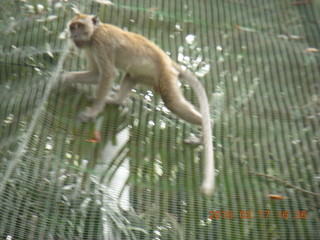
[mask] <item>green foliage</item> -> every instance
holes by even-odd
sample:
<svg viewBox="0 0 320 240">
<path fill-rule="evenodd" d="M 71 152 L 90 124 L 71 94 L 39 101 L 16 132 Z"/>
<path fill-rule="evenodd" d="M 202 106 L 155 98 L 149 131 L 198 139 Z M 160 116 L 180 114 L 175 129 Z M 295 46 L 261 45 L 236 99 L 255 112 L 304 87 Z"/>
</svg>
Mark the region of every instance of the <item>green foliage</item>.
<svg viewBox="0 0 320 240">
<path fill-rule="evenodd" d="M 112 5 L 89 1 L 2 1 L 0 8 L 0 207 L 0 237 L 5 239 L 102 239 L 171 239 L 315 239 L 319 234 L 318 198 L 289 187 L 257 173 L 281 178 L 301 188 L 318 193 L 319 185 L 319 57 L 318 52 L 305 51 L 309 47 L 317 48 L 319 31 L 315 31 L 316 4 L 296 6 L 289 1 L 266 1 L 256 4 L 243 1 L 149 1 L 137 2 L 115 1 Z M 84 12 L 97 14 L 101 20 L 144 35 L 157 43 L 177 61 L 195 73 L 206 88 L 211 104 L 214 123 L 214 137 L 217 183 L 217 190 L 213 197 L 204 197 L 198 192 L 202 177 L 203 151 L 202 146 L 194 147 L 183 143 L 183 139 L 200 132 L 198 128 L 182 122 L 169 112 L 154 92 L 138 88 L 124 106 L 108 106 L 95 122 L 84 124 L 77 121 L 77 115 L 89 105 L 92 88 L 80 86 L 65 86 L 59 82 L 60 61 L 65 54 L 64 28 L 76 9 Z M 78 51 L 71 50 L 63 62 L 63 70 L 84 70 L 86 66 Z M 278 212 L 289 211 L 291 215 L 300 210 L 308 210 L 308 220 L 296 218 L 287 219 L 279 218 Z M 223 214 L 218 218 L 210 219 L 210 211 L 233 212 L 232 220 Z M 195 97 L 188 86 L 182 86 L 183 92 L 192 103 Z M 268 194 L 278 194 L 289 199 L 271 200 Z M 259 211 L 270 211 L 270 218 L 260 218 Z M 129 172 L 129 176 L 118 176 L 123 168 Z M 113 186 L 121 186 L 117 193 L 111 191 Z M 242 218 L 241 211 L 249 214 Z"/>
</svg>

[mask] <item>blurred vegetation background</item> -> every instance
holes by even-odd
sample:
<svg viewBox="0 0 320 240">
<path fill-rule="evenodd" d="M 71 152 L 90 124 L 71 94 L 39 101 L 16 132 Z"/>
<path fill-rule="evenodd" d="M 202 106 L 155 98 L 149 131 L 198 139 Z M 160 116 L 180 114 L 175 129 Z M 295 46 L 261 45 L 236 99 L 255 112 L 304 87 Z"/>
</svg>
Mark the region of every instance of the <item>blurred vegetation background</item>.
<svg viewBox="0 0 320 240">
<path fill-rule="evenodd" d="M 239 0 L 186 0 L 72 1 L 0 0 L 0 239 L 309 239 L 319 239 L 320 233 L 320 99 L 319 62 L 320 52 L 320 1 L 274 0 L 267 1 Z M 83 70 L 87 67 L 79 51 L 67 48 L 65 30 L 67 22 L 74 16 L 75 10 L 99 16 L 100 20 L 147 37 L 164 49 L 173 59 L 193 72 L 205 86 L 211 105 L 213 124 L 217 184 L 214 196 L 206 197 L 198 193 L 202 179 L 203 147 L 184 144 L 182 140 L 193 134 L 199 134 L 201 129 L 184 122 L 168 111 L 154 92 L 138 86 L 124 106 L 107 105 L 103 114 L 95 122 L 83 124 L 77 121 L 77 114 L 90 104 L 88 97 L 92 92 L 91 88 L 78 85 L 67 87 L 60 83 L 60 71 Z M 197 106 L 196 99 L 189 86 L 182 85 L 185 96 Z"/>
</svg>

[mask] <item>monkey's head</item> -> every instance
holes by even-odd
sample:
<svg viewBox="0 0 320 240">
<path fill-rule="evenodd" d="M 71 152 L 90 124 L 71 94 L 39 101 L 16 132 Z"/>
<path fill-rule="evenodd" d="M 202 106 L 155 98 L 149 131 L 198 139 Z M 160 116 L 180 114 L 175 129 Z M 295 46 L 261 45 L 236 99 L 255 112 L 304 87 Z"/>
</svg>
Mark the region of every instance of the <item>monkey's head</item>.
<svg viewBox="0 0 320 240">
<path fill-rule="evenodd" d="M 90 41 L 95 29 L 99 26 L 99 20 L 97 16 L 81 14 L 77 14 L 77 16 L 73 18 L 69 24 L 69 35 L 71 39 L 75 44 L 78 48 L 84 47 L 89 44 Z"/>
</svg>

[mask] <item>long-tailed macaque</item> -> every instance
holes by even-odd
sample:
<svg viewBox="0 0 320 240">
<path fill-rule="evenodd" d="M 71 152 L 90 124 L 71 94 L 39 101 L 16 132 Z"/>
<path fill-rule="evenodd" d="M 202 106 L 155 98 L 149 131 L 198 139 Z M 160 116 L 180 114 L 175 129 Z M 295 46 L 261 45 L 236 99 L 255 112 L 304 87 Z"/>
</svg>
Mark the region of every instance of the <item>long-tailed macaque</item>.
<svg viewBox="0 0 320 240">
<path fill-rule="evenodd" d="M 202 141 L 205 149 L 204 180 L 201 187 L 201 191 L 207 195 L 211 195 L 214 189 L 215 173 L 211 123 L 208 100 L 205 90 L 199 81 L 189 72 L 184 70 L 176 63 L 169 58 L 165 52 L 152 42 L 140 35 L 125 31 L 113 25 L 100 23 L 97 16 L 78 14 L 68 23 L 69 31 L 69 37 L 78 48 L 85 51 L 90 70 L 81 72 L 70 72 L 64 73 L 63 78 L 64 82 L 71 83 L 76 83 L 97 84 L 96 93 L 93 105 L 81 113 L 79 117 L 81 121 L 86 122 L 97 117 L 107 103 L 121 104 L 125 99 L 136 84 L 141 83 L 152 87 L 156 92 L 160 94 L 167 108 L 184 120 L 193 124 L 202 125 L 203 131 Z M 198 99 L 200 106 L 200 114 L 184 97 L 179 87 L 178 82 L 179 79 L 184 80 L 192 87 Z M 107 98 L 112 86 L 114 79 L 118 73 L 117 68 L 126 72 L 117 95 L 114 99 Z"/>
</svg>

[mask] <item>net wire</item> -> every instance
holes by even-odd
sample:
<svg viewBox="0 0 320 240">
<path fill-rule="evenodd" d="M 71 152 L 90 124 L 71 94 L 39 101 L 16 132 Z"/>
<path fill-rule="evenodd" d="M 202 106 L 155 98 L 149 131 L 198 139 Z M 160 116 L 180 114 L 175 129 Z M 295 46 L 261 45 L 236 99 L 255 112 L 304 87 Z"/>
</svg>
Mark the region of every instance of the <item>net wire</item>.
<svg viewBox="0 0 320 240">
<path fill-rule="evenodd" d="M 226 1 L 218 0 L 136 1 L 6 1 L 2 0 L 0 8 L 0 144 L 0 239 L 309 239 L 319 239 L 320 233 L 319 199 L 320 195 L 320 143 L 319 18 L 319 1 Z M 213 137 L 215 149 L 216 184 L 214 196 L 209 197 L 202 195 L 199 190 L 203 177 L 203 147 L 184 144 L 184 138 L 200 133 L 200 129 L 179 119 L 166 108 L 157 94 L 142 87 L 137 87 L 123 106 L 108 105 L 95 121 L 84 124 L 77 121 L 78 114 L 91 104 L 89 96 L 94 92 L 94 87 L 78 85 L 66 86 L 60 81 L 62 71 L 86 70 L 86 63 L 80 52 L 67 46 L 65 35 L 66 24 L 74 15 L 75 11 L 97 15 L 102 21 L 145 36 L 157 44 L 182 66 L 195 74 L 204 86 L 211 106 L 211 116 L 214 122 Z M 181 88 L 189 101 L 199 107 L 191 87 L 183 84 Z M 119 73 L 112 94 L 116 93 L 123 73 Z"/>
</svg>

